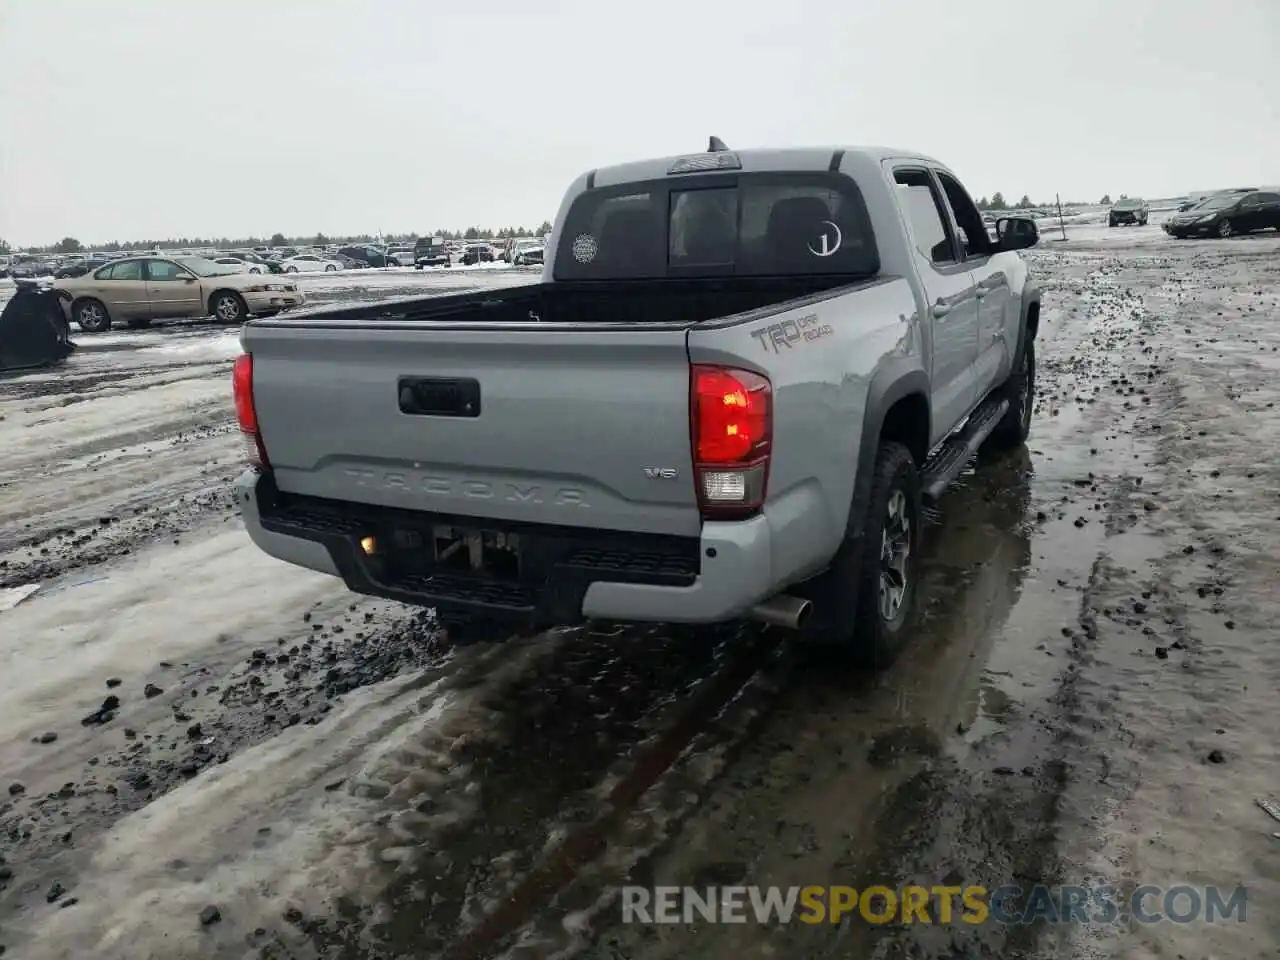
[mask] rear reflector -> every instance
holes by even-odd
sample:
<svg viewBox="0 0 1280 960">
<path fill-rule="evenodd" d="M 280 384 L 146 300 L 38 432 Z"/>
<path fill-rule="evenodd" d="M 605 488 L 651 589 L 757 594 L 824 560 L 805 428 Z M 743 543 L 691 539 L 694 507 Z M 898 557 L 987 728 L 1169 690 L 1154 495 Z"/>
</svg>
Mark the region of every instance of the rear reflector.
<svg viewBox="0 0 1280 960">
<path fill-rule="evenodd" d="M 264 470 L 269 469 L 269 461 L 261 438 L 253 394 L 253 363 L 251 354 L 244 354 L 236 359 L 233 368 L 233 395 L 239 429 L 245 436 L 247 446 L 246 458 L 251 466 Z"/>
<path fill-rule="evenodd" d="M 772 388 L 767 378 L 751 371 L 710 365 L 694 365 L 691 369 L 691 440 L 699 507 L 704 517 L 719 519 L 741 519 L 757 512 L 765 500 L 772 439 Z"/>
</svg>

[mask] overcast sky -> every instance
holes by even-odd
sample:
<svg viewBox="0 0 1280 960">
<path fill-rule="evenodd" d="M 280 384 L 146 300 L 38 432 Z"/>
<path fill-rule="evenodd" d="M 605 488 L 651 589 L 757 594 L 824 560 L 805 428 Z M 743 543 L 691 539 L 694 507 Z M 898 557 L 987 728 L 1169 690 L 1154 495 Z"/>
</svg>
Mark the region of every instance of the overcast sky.
<svg viewBox="0 0 1280 960">
<path fill-rule="evenodd" d="M 880 143 L 926 151 L 952 166 L 973 193 L 1097 200 L 1104 192 L 1167 196 L 1225 185 L 1280 182 L 1280 0 L 736 0 L 561 1 L 557 0 L 0 0 L 0 237 L 17 244 L 207 236 L 417 231 L 470 226 L 534 225 L 553 216 L 564 186 L 585 169 L 631 159 L 702 150 L 711 133 L 733 146 Z"/>
</svg>

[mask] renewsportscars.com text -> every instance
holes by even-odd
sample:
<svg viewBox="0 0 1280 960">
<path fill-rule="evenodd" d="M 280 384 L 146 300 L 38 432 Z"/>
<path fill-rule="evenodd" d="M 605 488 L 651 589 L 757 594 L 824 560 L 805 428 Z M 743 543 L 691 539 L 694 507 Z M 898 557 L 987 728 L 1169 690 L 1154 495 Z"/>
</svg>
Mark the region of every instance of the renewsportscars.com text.
<svg viewBox="0 0 1280 960">
<path fill-rule="evenodd" d="M 834 924 L 859 918 L 870 924 L 901 923 L 977 925 L 990 922 L 1007 925 L 1041 923 L 1068 924 L 1245 922 L 1248 896 L 1246 888 L 1143 885 L 1135 888 L 1112 886 L 1004 886 L 992 889 L 980 886 L 906 886 L 897 888 L 875 885 L 864 888 L 818 885 L 798 887 L 731 886 L 699 888 L 671 886 L 622 888 L 621 907 L 623 923 L 664 924 L 715 923 L 781 923 Z"/>
</svg>

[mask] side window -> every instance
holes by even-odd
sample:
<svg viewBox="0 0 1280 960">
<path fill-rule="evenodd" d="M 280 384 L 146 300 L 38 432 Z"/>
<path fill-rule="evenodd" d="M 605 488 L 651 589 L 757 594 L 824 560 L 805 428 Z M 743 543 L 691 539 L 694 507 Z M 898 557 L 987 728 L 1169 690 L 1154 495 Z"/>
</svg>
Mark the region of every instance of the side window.
<svg viewBox="0 0 1280 960">
<path fill-rule="evenodd" d="M 114 268 L 114 265 L 107 265 L 97 270 L 94 274 L 94 280 L 110 280 L 112 277 L 112 272 Z"/>
<path fill-rule="evenodd" d="M 934 265 L 949 265 L 957 262 L 946 210 L 928 172 L 921 169 L 901 169 L 895 171 L 895 182 L 898 186 L 898 196 L 900 204 L 911 226 L 911 230 L 919 253 Z"/>
<path fill-rule="evenodd" d="M 116 263 L 111 266 L 109 279 L 117 281 L 137 281 L 142 279 L 142 262 L 137 260 Z"/>
<path fill-rule="evenodd" d="M 1240 202 L 1241 207 L 1258 205 L 1262 199 L 1262 195 L 1258 194 L 1252 194 L 1244 197 Z"/>
<path fill-rule="evenodd" d="M 943 171 L 935 171 L 942 186 L 960 231 L 960 237 L 966 260 L 988 256 L 992 251 L 991 241 L 983 223 L 981 215 L 973 201 L 958 181 Z"/>
<path fill-rule="evenodd" d="M 147 263 L 148 279 L 155 282 L 166 281 L 174 281 L 180 279 L 184 273 L 178 265 L 169 261 L 161 260 L 149 260 Z"/>
<path fill-rule="evenodd" d="M 1260 203 L 1267 205 L 1271 205 L 1280 204 L 1280 194 L 1272 193 L 1262 193 L 1258 195 Z"/>
</svg>

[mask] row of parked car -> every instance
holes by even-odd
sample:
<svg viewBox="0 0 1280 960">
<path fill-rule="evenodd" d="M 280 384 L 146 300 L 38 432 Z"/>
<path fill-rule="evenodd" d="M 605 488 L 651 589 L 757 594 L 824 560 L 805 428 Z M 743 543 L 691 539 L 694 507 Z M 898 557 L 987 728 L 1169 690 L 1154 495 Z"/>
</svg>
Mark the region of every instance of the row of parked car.
<svg viewBox="0 0 1280 960">
<path fill-rule="evenodd" d="M 230 271 L 254 274 L 277 274 L 342 271 L 371 268 L 446 267 L 503 261 L 518 266 L 539 265 L 543 262 L 544 238 L 513 238 L 502 241 L 447 241 L 438 237 L 423 237 L 412 243 L 383 245 L 370 243 L 308 247 L 257 248 L 214 252 L 151 250 L 150 255 L 201 257 Z M 85 254 L 47 255 L 23 254 L 0 258 L 0 277 L 11 276 L 17 279 L 51 276 L 55 279 L 68 279 L 86 275 L 113 261 L 138 254 L 92 252 Z"/>
<path fill-rule="evenodd" d="M 1228 190 L 1190 196 L 1178 206 L 1176 212 L 1162 223 L 1164 232 L 1177 239 L 1212 236 L 1224 238 L 1269 229 L 1280 230 L 1280 188 L 1229 188 Z M 1149 218 L 1149 205 L 1142 198 L 1123 198 L 1111 206 L 1108 215 L 1108 226 L 1133 225 L 1147 225 Z"/>
</svg>

